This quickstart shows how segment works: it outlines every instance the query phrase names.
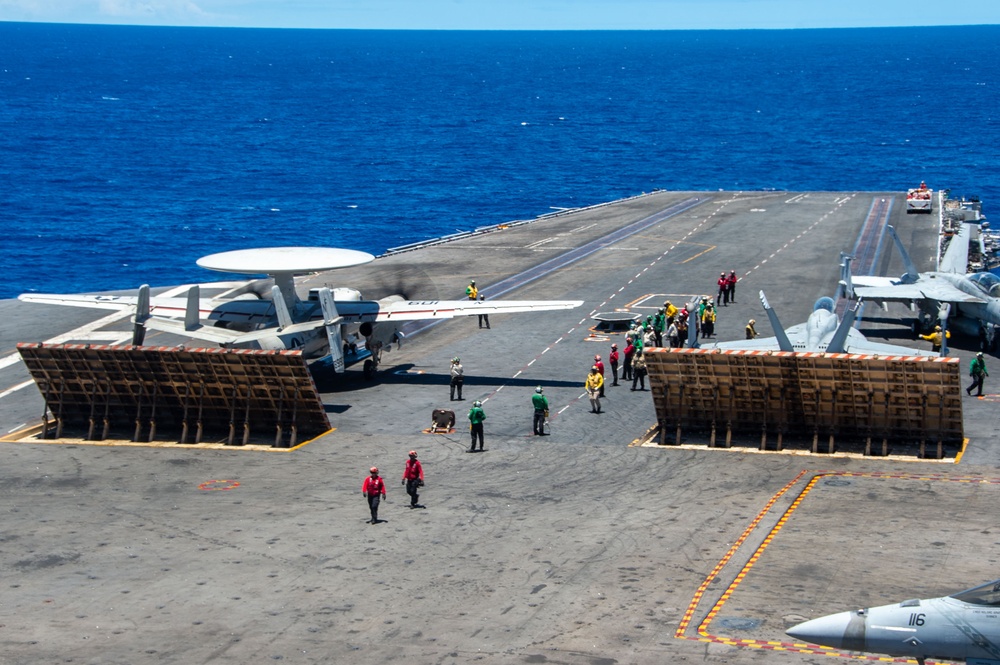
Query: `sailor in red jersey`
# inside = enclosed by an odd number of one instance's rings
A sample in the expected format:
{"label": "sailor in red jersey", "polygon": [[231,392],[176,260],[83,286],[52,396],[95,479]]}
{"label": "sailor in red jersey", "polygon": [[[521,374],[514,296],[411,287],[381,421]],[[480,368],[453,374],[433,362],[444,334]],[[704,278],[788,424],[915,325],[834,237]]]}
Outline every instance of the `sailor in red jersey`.
{"label": "sailor in red jersey", "polygon": [[402,484],[406,486],[406,491],[411,499],[410,508],[423,508],[418,502],[419,497],[418,490],[424,483],[424,476],[421,463],[417,459],[417,451],[411,450],[407,461],[406,461],[402,478]]}
{"label": "sailor in red jersey", "polygon": [[717,279],[718,293],[716,300],[716,306],[726,306],[728,303],[728,281],[724,271],[718,280]]}
{"label": "sailor in red jersey", "polygon": [[385,485],[383,479],[379,476],[377,467],[371,467],[370,472],[371,475],[365,479],[362,489],[362,493],[367,499],[370,507],[371,517],[370,524],[376,524],[379,522],[377,514],[380,501],[386,494]]}

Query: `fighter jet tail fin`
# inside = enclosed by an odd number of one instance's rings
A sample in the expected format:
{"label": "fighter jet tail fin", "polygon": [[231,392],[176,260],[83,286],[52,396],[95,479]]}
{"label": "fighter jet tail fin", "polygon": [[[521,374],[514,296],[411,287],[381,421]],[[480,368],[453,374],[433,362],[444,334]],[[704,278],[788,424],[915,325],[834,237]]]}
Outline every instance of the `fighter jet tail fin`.
{"label": "fighter jet tail fin", "polygon": [[841,252],[840,257],[840,280],[838,284],[838,292],[835,300],[841,297],[850,298],[854,297],[851,269],[851,262],[854,256]]}
{"label": "fighter jet tail fin", "polygon": [[826,349],[826,353],[844,353],[844,352],[850,329],[853,325],[861,306],[861,299],[859,299],[854,306],[847,309]]}
{"label": "fighter jet tail fin", "polygon": [[906,284],[914,284],[919,278],[919,272],[895,230],[893,226],[889,225],[886,228],[899,252],[906,271],[900,278],[901,283]]}
{"label": "fighter jet tail fin", "polygon": [[343,338],[341,327],[342,320],[337,309],[331,290],[325,287],[319,290],[319,298],[324,318],[324,324],[329,343],[331,359],[335,373],[344,373],[345,369]]}
{"label": "fighter jet tail fin", "polygon": [[790,352],[794,351],[793,347],[776,313],[770,306],[762,289],[759,293],[761,303],[767,315],[773,330],[780,350]]}

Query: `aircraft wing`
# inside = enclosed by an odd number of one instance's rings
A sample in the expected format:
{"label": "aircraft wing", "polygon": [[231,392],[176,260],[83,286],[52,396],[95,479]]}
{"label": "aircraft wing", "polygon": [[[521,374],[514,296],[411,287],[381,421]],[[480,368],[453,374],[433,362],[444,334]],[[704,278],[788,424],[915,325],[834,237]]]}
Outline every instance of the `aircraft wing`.
{"label": "aircraft wing", "polygon": [[699,348],[709,350],[735,350],[758,351],[780,351],[780,346],[776,337],[768,337],[764,338],[758,337],[758,338],[746,340],[738,340],[701,344]]}
{"label": "aircraft wing", "polygon": [[939,357],[939,353],[924,349],[920,349],[869,340],[858,329],[850,328],[845,345],[844,352],[852,354],[906,356]]}
{"label": "aircraft wing", "polygon": [[867,300],[895,302],[906,302],[924,300],[933,300],[938,302],[959,303],[983,303],[985,299],[962,291],[944,279],[929,278],[924,276],[917,283],[911,284],[895,283],[888,278],[870,277],[856,277],[853,282],[854,294]]}
{"label": "aircraft wing", "polygon": [[[386,303],[380,307],[377,318],[378,321],[400,321],[453,318],[459,316],[468,316],[555,310],[568,310],[582,305],[583,301],[552,301],[548,300],[530,301],[478,301],[466,300],[444,301],[401,301]],[[340,313],[346,317],[346,312]]]}
{"label": "aircraft wing", "polygon": [[124,310],[136,305],[138,298],[133,296],[95,295],[51,294],[42,294],[26,293],[18,296],[18,300],[26,302],[111,310]]}

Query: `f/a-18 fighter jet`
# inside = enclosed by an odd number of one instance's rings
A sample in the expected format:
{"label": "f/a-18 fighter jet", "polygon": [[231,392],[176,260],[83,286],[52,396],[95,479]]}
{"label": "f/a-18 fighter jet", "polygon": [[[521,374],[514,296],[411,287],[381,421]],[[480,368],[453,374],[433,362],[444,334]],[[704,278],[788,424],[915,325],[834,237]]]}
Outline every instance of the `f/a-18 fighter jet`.
{"label": "f/a-18 fighter jet", "polygon": [[877,303],[898,302],[918,307],[921,313],[916,327],[927,327],[939,319],[943,327],[948,326],[975,337],[985,328],[991,336],[994,326],[1000,325],[1000,277],[989,272],[967,273],[969,245],[971,230],[968,224],[962,223],[952,237],[936,271],[920,273],[916,267],[892,226],[886,227],[902,258],[906,272],[898,278],[844,275],[841,279],[848,284],[848,295],[853,294]]}
{"label": "f/a-18 fighter jet", "polygon": [[[870,341],[860,332],[853,325],[861,305],[860,300],[846,311],[842,319],[835,314],[835,300],[830,297],[822,297],[815,302],[812,312],[806,322],[784,329],[775,311],[771,308],[763,291],[759,291],[760,300],[775,334],[771,337],[708,343],[700,345],[704,349],[741,350],[864,354],[887,356],[938,356],[938,353],[901,346]],[[694,325],[689,327],[690,346],[699,346],[694,336]]]}
{"label": "f/a-18 fighter jet", "polygon": [[789,628],[786,633],[795,639],[835,649],[874,653],[895,657],[914,658],[921,665],[928,659],[945,659],[965,662],[969,665],[1000,665],[1000,579],[950,596],[936,598],[908,600],[895,604],[838,613],[807,621]]}

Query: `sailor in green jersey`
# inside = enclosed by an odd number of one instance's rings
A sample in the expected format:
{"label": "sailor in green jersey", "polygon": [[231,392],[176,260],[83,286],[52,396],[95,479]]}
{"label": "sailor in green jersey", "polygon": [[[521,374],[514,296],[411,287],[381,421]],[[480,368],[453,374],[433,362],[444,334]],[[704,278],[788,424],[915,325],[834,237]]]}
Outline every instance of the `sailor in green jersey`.
{"label": "sailor in green jersey", "polygon": [[533,427],[534,435],[544,435],[544,425],[548,415],[549,404],[546,396],[544,396],[542,386],[537,386],[532,397],[532,403],[534,408]]}
{"label": "sailor in green jersey", "polygon": [[468,417],[470,422],[471,442],[471,447],[469,452],[476,452],[476,442],[478,436],[479,447],[479,451],[483,451],[484,441],[484,437],[483,422],[486,418],[481,401],[476,400],[473,404],[469,412]]}
{"label": "sailor in green jersey", "polygon": [[972,383],[967,389],[967,394],[971,395],[971,390],[978,387],[977,396],[983,396],[983,383],[985,378],[988,374],[982,352],[980,352],[970,361],[970,375],[972,378]]}

